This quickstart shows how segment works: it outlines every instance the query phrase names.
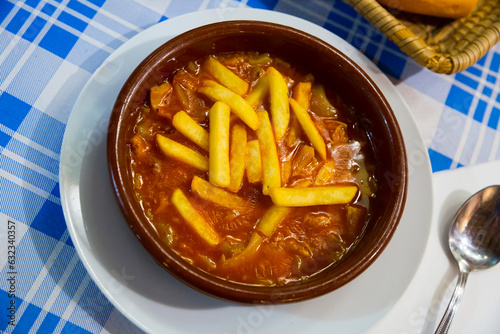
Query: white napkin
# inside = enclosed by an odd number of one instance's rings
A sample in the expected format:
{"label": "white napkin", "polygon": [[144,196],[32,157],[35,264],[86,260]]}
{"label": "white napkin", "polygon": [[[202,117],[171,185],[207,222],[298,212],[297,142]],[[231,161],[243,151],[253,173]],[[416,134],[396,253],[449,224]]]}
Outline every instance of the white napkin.
{"label": "white napkin", "polygon": [[[369,333],[411,334],[416,333],[422,334],[433,333],[438,325],[450,299],[458,277],[458,267],[448,248],[448,233],[451,222],[460,206],[474,193],[487,186],[500,183],[500,161],[493,162],[436,173],[433,175],[434,187],[434,205],[433,218],[428,243],[420,265],[412,281],[407,290],[393,308]],[[449,330],[449,334],[468,333],[491,334],[500,332],[500,264],[490,269],[472,272],[469,276],[461,303]]]}

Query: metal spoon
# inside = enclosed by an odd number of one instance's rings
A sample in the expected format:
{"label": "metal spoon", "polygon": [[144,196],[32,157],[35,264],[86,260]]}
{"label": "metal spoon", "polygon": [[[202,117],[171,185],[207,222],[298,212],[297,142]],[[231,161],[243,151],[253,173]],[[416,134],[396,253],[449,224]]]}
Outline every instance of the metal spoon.
{"label": "metal spoon", "polygon": [[449,245],[451,251],[458,263],[459,269],[459,274],[457,284],[448,307],[435,333],[440,334],[447,333],[462,297],[467,279],[470,272],[476,270],[489,268],[497,264],[500,260],[500,185],[495,185],[483,189],[472,196],[464,203],[457,213],[452,224],[449,235]]}

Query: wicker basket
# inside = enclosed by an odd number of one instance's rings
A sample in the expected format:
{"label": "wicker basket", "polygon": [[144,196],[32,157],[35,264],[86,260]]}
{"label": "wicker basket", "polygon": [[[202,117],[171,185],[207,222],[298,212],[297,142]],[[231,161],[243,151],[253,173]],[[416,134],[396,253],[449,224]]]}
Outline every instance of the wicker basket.
{"label": "wicker basket", "polygon": [[455,20],[438,18],[408,13],[383,7],[375,0],[344,0],[368,21],[398,45],[400,49],[411,57],[418,63],[437,73],[451,74],[462,71],[476,63],[482,57],[500,40],[500,0],[480,0],[472,13],[467,17]]}

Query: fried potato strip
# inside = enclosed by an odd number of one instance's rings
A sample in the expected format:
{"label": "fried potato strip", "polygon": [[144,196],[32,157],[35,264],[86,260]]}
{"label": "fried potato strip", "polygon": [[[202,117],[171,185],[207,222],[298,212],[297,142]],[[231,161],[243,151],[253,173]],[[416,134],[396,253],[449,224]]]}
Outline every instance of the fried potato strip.
{"label": "fried potato strip", "polygon": [[249,86],[247,82],[242,79],[212,56],[209,56],[202,66],[206,69],[206,71],[210,74],[220,83],[232,91],[239,95],[243,95],[247,93]]}
{"label": "fried potato strip", "polygon": [[208,171],[208,159],[204,156],[190,148],[187,147],[162,135],[158,134],[156,137],[159,147],[164,154],[170,157],[185,163],[194,167],[202,171]]}
{"label": "fried potato strip", "polygon": [[208,132],[193,119],[184,111],[179,111],[173,116],[172,123],[175,128],[186,137],[196,144],[200,147],[207,151],[209,150],[209,136]]}
{"label": "fried potato strip", "polygon": [[262,166],[260,149],[260,145],[258,140],[252,140],[247,143],[246,154],[246,172],[247,178],[249,183],[253,183],[253,184],[257,183],[262,182]]}
{"label": "fried potato strip", "polygon": [[223,262],[223,265],[227,265],[231,266],[234,265],[238,265],[248,260],[251,256],[255,255],[263,241],[263,239],[257,232],[253,232],[247,245],[241,252]]}
{"label": "fried potato strip", "polygon": [[246,156],[247,134],[246,130],[244,125],[240,124],[235,124],[232,129],[231,134],[230,157],[230,183],[227,189],[234,193],[238,192],[241,186],[243,178],[245,172]]}
{"label": "fried potato strip", "polygon": [[235,114],[247,125],[253,130],[257,129],[259,125],[259,120],[255,111],[241,96],[212,80],[205,80],[204,85],[198,89],[199,92],[205,95],[214,102],[221,101],[229,105],[231,111]]}
{"label": "fried potato strip", "polygon": [[256,229],[269,238],[274,234],[274,232],[279,225],[286,217],[290,213],[292,209],[288,207],[279,206],[274,204],[264,215],[257,225]]}
{"label": "fried potato strip", "polygon": [[282,206],[292,207],[320,205],[343,204],[351,203],[358,191],[357,186],[323,186],[319,187],[295,188],[269,188],[269,194],[274,204]]}
{"label": "fried potato strip", "polygon": [[292,93],[292,97],[306,110],[310,109],[309,108],[310,101],[311,97],[311,93],[312,83],[310,82],[300,82],[294,86]]}
{"label": "fried potato strip", "polygon": [[221,242],[221,238],[218,234],[206,220],[193,206],[189,200],[185,195],[180,189],[176,189],[173,193],[171,200],[173,204],[189,226],[204,240],[209,244],[213,246],[217,245]]}
{"label": "fried potato strip", "polygon": [[266,74],[269,78],[269,86],[270,104],[271,120],[272,122],[276,140],[280,141],[286,133],[290,119],[290,113],[288,99],[288,87],[285,80],[279,71],[272,67],[268,67]]}
{"label": "fried potato strip", "polygon": [[260,125],[256,132],[260,147],[262,163],[263,194],[268,195],[270,187],[281,187],[280,165],[276,145],[272,128],[267,111],[259,110],[257,113],[260,121]]}
{"label": "fried potato strip", "polygon": [[210,131],[209,136],[209,181],[216,186],[223,187],[229,186],[230,182],[229,146],[230,114],[230,109],[228,105],[223,102],[217,101],[212,107],[209,112]]}
{"label": "fried potato strip", "polygon": [[296,101],[292,98],[290,98],[289,101],[293,111],[295,114],[304,131],[314,147],[318,152],[322,158],[322,159],[326,160],[326,146],[325,142],[323,138],[320,134],[313,121],[307,111]]}
{"label": "fried potato strip", "polygon": [[216,187],[209,182],[197,176],[194,176],[191,183],[191,190],[202,198],[215,204],[221,206],[232,209],[237,208],[247,208],[251,205],[249,202],[240,197],[221,188]]}

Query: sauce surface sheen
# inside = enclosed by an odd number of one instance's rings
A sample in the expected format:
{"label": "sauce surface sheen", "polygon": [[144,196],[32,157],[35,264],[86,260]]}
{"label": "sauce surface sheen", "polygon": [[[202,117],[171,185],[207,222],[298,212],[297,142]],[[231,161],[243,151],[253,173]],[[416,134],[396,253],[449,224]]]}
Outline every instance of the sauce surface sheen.
{"label": "sauce surface sheen", "polygon": [[[231,193],[243,200],[232,207],[226,207],[202,197],[192,190],[193,177],[209,182],[209,172],[167,156],[160,148],[157,139],[161,135],[192,150],[209,159],[209,152],[195,143],[177,130],[172,121],[174,116],[182,110],[208,133],[210,129],[209,113],[215,101],[198,91],[207,85],[207,80],[219,82],[207,67],[208,57],[190,63],[175,73],[162,84],[151,88],[149,96],[137,118],[128,146],[131,168],[136,196],[149,220],[166,244],[188,262],[205,271],[222,278],[243,283],[272,286],[304,279],[341,260],[361,238],[370,214],[370,199],[376,195],[376,183],[368,140],[356,121],[354,113],[335,92],[328,90],[327,83],[316,83],[312,75],[298,70],[295,66],[268,54],[246,53],[215,54],[210,56],[248,84],[248,90],[240,96],[246,98],[268,74],[271,67],[277,70],[285,80],[289,96],[302,103],[326,146],[327,159],[322,158],[290,108],[290,118],[286,133],[280,140],[274,140],[278,157],[281,188],[309,188],[331,186],[356,186],[358,190],[353,200],[346,204],[313,205],[290,207],[269,236],[257,228],[264,215],[275,206],[269,195],[263,195],[263,182],[250,183],[246,169],[240,186]],[[221,239],[214,245],[209,243],[189,224],[172,202],[172,196],[177,189],[181,190],[191,205]],[[256,133],[231,111],[230,118],[230,129],[237,125],[245,129],[247,141],[246,150],[249,142],[258,140]],[[254,110],[267,110],[272,121],[269,92],[254,106]],[[237,153],[230,151],[230,159]]]}

